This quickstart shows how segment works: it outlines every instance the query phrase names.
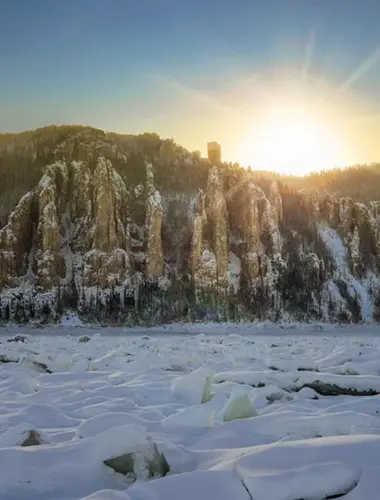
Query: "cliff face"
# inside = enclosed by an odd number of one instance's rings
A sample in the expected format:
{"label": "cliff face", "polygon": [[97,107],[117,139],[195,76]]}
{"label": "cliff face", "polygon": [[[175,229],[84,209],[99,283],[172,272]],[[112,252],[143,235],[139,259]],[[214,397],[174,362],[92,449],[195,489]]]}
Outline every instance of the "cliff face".
{"label": "cliff face", "polygon": [[27,259],[33,236],[31,220],[32,220],[32,209],[34,198],[33,193],[27,193],[20,201],[15,209],[10,216],[7,224],[4,228],[0,230],[0,289],[10,286],[11,287],[17,285],[17,277],[26,271],[27,263]]}
{"label": "cliff face", "polygon": [[227,216],[226,203],[223,188],[223,182],[221,174],[215,165],[209,172],[207,184],[205,203],[208,228],[210,243],[210,252],[212,251],[214,255],[216,266],[216,274],[217,288],[221,290],[225,289],[227,285],[228,257],[228,235]]}
{"label": "cliff face", "polygon": [[128,197],[126,187],[120,176],[115,172],[110,161],[100,157],[97,162],[92,181],[92,217],[90,221],[89,233],[92,240],[91,248],[84,254],[83,285],[89,287],[94,286],[104,288],[122,285],[130,276],[130,241],[127,204]]}
{"label": "cliff face", "polygon": [[261,203],[265,199],[265,195],[261,188],[254,184],[247,174],[247,179],[231,194],[231,198],[235,203],[235,207],[230,209],[231,217],[231,225],[235,233],[236,248],[243,263],[243,272],[247,283],[250,283],[260,277],[260,261],[261,257],[264,253],[263,245],[261,240],[262,230]]}
{"label": "cliff face", "polygon": [[146,179],[147,200],[146,217],[145,231],[146,230],[146,277],[149,281],[164,276],[164,261],[162,243],[162,236],[163,210],[161,202],[161,197],[159,191],[155,189],[153,169],[151,163],[146,166],[147,181]]}
{"label": "cliff face", "polygon": [[[257,186],[251,173],[242,171],[231,181],[231,173],[226,166],[201,166],[198,187],[178,183],[174,189],[160,169],[163,161],[170,161],[171,168],[191,168],[191,160],[182,152],[168,160],[167,147],[159,149],[155,160],[140,160],[139,174],[128,175],[128,156],[108,144],[93,148],[72,140],[58,147],[59,158],[47,165],[37,185],[22,197],[0,232],[0,318],[28,320],[50,310],[50,318],[58,318],[66,308],[76,309],[85,319],[136,323],[141,320],[271,318],[280,318],[287,313],[298,319],[317,319],[337,321],[377,320],[380,316],[380,201],[375,201],[367,205],[355,202],[348,198],[336,199],[330,195],[321,197],[291,190],[276,182]],[[94,151],[104,152],[108,157],[97,155]]]}
{"label": "cliff face", "polygon": [[193,219],[192,236],[190,273],[195,291],[202,289],[206,291],[216,290],[218,283],[217,262],[215,254],[212,249],[211,241],[207,239],[208,220],[206,210],[205,195],[201,189],[197,197],[195,214]]}

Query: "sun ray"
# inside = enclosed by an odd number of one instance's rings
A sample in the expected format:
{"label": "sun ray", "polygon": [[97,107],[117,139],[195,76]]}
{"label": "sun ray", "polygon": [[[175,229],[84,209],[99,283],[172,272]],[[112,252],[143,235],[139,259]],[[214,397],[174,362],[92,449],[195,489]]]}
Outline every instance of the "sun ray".
{"label": "sun ray", "polygon": [[241,118],[243,115],[233,107],[221,102],[218,98],[208,93],[197,90],[188,85],[185,85],[169,75],[162,73],[155,73],[150,75],[156,82],[161,84],[168,90],[175,91],[183,94],[192,99],[198,101],[202,105],[210,106],[218,111],[230,114],[237,118]]}
{"label": "sun ray", "polygon": [[307,76],[312,63],[313,53],[314,55],[315,41],[315,29],[313,28],[310,32],[308,41],[305,48],[305,57],[303,66],[302,71],[302,79],[305,80]]}
{"label": "sun ray", "polygon": [[371,54],[360,64],[358,66],[341,86],[339,91],[343,92],[351,88],[353,84],[361,78],[380,62],[380,47],[379,47]]}

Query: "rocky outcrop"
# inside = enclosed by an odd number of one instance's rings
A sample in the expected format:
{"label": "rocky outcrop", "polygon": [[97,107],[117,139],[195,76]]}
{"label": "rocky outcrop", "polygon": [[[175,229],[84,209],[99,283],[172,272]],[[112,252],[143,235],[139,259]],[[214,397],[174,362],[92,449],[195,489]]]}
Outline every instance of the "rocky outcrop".
{"label": "rocky outcrop", "polygon": [[74,251],[84,253],[91,249],[93,236],[92,231],[92,218],[93,220],[92,199],[93,187],[91,173],[87,163],[82,161],[73,161],[71,165],[72,186],[71,195],[71,208],[70,212],[72,220],[74,224],[74,232],[72,236],[72,247]]}
{"label": "rocky outcrop", "polygon": [[[93,177],[93,224],[91,232],[93,238],[91,250],[84,255],[84,286],[99,286],[103,288],[121,285],[129,278],[131,269],[130,256],[129,225],[127,207],[127,191],[124,182],[113,168],[110,161],[100,156],[97,163]],[[88,218],[88,203],[85,203],[84,208]]]}
{"label": "rocky outcrop", "polygon": [[190,261],[190,270],[195,289],[210,290],[224,292],[228,286],[228,260],[229,256],[228,245],[228,224],[226,202],[223,189],[223,182],[218,168],[214,166],[210,170],[205,194],[201,189],[198,194],[192,226],[192,235]]}
{"label": "rocky outcrop", "polygon": [[[68,277],[72,278],[73,269],[67,269],[76,255],[84,264],[76,269],[78,282],[86,286],[98,286],[103,288],[121,285],[129,279],[131,270],[128,211],[127,206],[128,194],[124,182],[113,168],[110,161],[100,156],[93,175],[85,162],[73,162],[69,165],[61,161],[48,166],[35,190],[25,195],[9,218],[9,222],[0,232],[0,288],[18,285],[17,278],[29,274],[28,279],[32,279],[39,290],[48,291],[65,282]],[[33,227],[37,233],[33,237]]]}
{"label": "rocky outcrop", "polygon": [[[243,266],[246,276],[247,281],[251,282],[257,278],[260,274],[260,257],[263,252],[261,240],[261,227],[260,204],[265,198],[263,191],[251,181],[246,186],[241,205],[237,214],[238,220],[237,222],[240,229],[240,233],[245,241],[245,250],[243,258]],[[239,197],[243,194],[239,192]]]}
{"label": "rocky outcrop", "polygon": [[191,255],[190,254],[191,261],[190,265],[191,275],[194,279],[200,267],[204,246],[203,237],[205,224],[207,224],[207,219],[205,207],[205,198],[204,193],[200,189],[196,202],[195,214],[193,222],[192,232]]}
{"label": "rocky outcrop", "polygon": [[380,245],[379,236],[380,220],[378,214],[379,202],[374,202],[367,206],[361,203],[355,202],[346,196],[338,200],[327,194],[319,203],[319,208],[315,213],[317,220],[325,222],[333,228],[337,230],[343,239],[347,248],[348,256],[348,264],[353,275],[360,277],[364,275],[368,269],[369,265],[380,270]]}
{"label": "rocky outcrop", "polygon": [[226,202],[224,194],[223,183],[218,167],[214,166],[210,170],[207,183],[205,202],[211,248],[215,256],[216,264],[216,273],[217,287],[224,290],[227,286],[228,258],[228,236],[227,213]]}
{"label": "rocky outcrop", "polygon": [[193,221],[190,260],[190,268],[193,285],[196,290],[201,290],[209,291],[217,289],[217,262],[215,254],[212,249],[209,241],[206,239],[208,222],[205,205],[205,196],[204,191],[200,190],[197,197],[195,213]]}
{"label": "rocky outcrop", "polygon": [[98,159],[94,175],[94,222],[95,222],[93,247],[103,252],[109,253],[118,248],[126,248],[127,239],[125,218],[126,214],[127,193],[125,185],[121,178],[113,168],[111,162],[102,157]]}
{"label": "rocky outcrop", "polygon": [[273,211],[277,220],[277,221],[281,221],[283,217],[283,208],[282,197],[279,190],[279,186],[277,181],[273,181],[270,186],[269,192],[268,195],[268,200],[274,210]]}
{"label": "rocky outcrop", "polygon": [[8,223],[4,228],[0,230],[0,291],[3,287],[10,286],[17,286],[17,277],[26,273],[27,267],[27,257],[31,247],[33,236],[33,229],[32,216],[34,197],[34,193],[27,193],[20,201],[10,216]]}
{"label": "rocky outcrop", "polygon": [[282,198],[278,188],[278,184],[275,180],[270,187],[268,198],[263,201],[263,205],[262,226],[266,243],[266,253],[273,255],[280,255],[282,250],[282,240],[279,228],[279,224],[283,217],[283,213]]}
{"label": "rocky outcrop", "polygon": [[146,221],[145,225],[146,235],[146,269],[145,273],[147,279],[152,281],[164,275],[164,262],[162,242],[163,211],[160,192],[154,188],[154,178],[152,164],[146,164],[146,170],[147,179],[146,182],[147,198]]}
{"label": "rocky outcrop", "polygon": [[234,208],[230,216],[233,229],[237,234],[240,244],[240,254],[243,264],[243,270],[246,282],[252,284],[258,279],[263,279],[272,266],[270,260],[273,255],[281,254],[282,244],[279,229],[279,224],[283,216],[282,196],[279,192],[277,183],[272,183],[267,198],[263,190],[253,182],[251,175],[247,172],[245,182],[241,183],[233,194]]}
{"label": "rocky outcrop", "polygon": [[49,290],[54,286],[58,284],[59,280],[65,276],[65,266],[63,257],[61,253],[61,241],[60,226],[61,218],[65,210],[66,199],[68,184],[68,172],[65,164],[61,163],[57,163],[48,167],[39,184],[37,190],[38,216],[37,239],[37,247],[35,255],[35,272],[37,279],[37,285],[45,290]]}

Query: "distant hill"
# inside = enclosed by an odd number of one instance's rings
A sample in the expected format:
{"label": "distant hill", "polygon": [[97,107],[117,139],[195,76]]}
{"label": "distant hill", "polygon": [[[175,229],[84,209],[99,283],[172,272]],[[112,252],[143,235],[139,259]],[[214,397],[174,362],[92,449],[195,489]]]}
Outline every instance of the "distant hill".
{"label": "distant hill", "polygon": [[307,175],[303,176],[282,175],[266,171],[256,172],[255,176],[259,177],[276,179],[287,185],[296,189],[312,191],[323,195],[329,193],[333,194],[338,197],[349,197],[354,201],[367,203],[371,201],[380,199],[380,164],[373,164],[369,165],[357,165],[344,168],[334,169],[311,173]]}

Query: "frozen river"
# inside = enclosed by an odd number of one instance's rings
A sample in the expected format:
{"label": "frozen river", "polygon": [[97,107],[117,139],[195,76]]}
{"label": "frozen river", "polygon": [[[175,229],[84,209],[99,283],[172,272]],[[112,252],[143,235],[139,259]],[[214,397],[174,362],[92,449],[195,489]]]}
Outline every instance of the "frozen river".
{"label": "frozen river", "polygon": [[[209,500],[214,498],[220,500],[317,500],[342,495],[349,500],[377,500],[380,482],[380,332],[377,326],[298,325],[294,324],[184,325],[135,329],[63,326],[44,328],[4,327],[0,329],[0,462],[0,499],[5,500],[71,500],[85,498],[96,500]],[[111,466],[119,457],[128,457],[129,471],[117,472]]]}

